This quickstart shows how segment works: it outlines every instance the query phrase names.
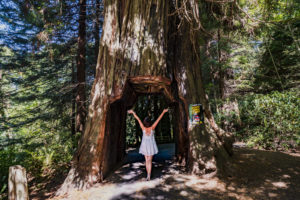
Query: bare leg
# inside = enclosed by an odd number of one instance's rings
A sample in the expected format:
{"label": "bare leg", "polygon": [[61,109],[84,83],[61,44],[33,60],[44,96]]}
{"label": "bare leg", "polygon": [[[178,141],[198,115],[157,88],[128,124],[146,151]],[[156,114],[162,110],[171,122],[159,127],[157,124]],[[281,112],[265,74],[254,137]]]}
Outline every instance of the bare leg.
{"label": "bare leg", "polygon": [[148,163],[148,156],[145,155],[145,165],[147,173],[147,176],[149,174]]}
{"label": "bare leg", "polygon": [[150,180],[151,172],[152,156],[145,156],[146,162],[147,177],[147,180]]}
{"label": "bare leg", "polygon": [[149,165],[148,170],[149,172],[148,171],[149,177],[149,181],[150,179],[152,167],[152,163],[153,155],[151,156],[150,155],[148,159],[149,161]]}

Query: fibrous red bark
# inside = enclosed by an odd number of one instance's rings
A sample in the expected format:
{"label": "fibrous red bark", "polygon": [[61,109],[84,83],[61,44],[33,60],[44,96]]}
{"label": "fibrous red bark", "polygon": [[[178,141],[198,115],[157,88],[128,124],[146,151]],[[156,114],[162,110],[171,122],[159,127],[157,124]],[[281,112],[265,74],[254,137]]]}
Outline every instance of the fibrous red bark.
{"label": "fibrous red bark", "polygon": [[[102,180],[123,158],[125,154],[125,142],[126,110],[134,104],[138,95],[142,93],[159,93],[165,96],[169,104],[175,108],[175,128],[176,154],[177,160],[189,168],[192,173],[199,174],[216,171],[221,165],[218,160],[225,161],[228,155],[223,145],[223,133],[216,124],[210,110],[208,101],[205,95],[201,75],[201,62],[197,54],[199,46],[198,40],[201,35],[200,31],[194,31],[191,24],[185,22],[178,28],[180,20],[177,15],[169,15],[174,12],[175,8],[171,1],[157,0],[146,1],[134,0],[130,1],[118,0],[105,0],[103,31],[99,51],[95,80],[92,90],[88,118],[77,152],[73,160],[72,167],[67,178],[57,194],[62,194],[73,188],[84,188]],[[194,103],[202,103],[209,123],[216,130],[209,133],[204,126],[192,126],[188,121],[188,105]]]}

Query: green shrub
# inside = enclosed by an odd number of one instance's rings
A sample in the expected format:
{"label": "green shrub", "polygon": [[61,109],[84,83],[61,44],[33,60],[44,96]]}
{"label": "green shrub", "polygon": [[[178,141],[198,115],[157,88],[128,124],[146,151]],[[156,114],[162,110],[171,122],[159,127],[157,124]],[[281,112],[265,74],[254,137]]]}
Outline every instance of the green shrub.
{"label": "green shrub", "polygon": [[17,165],[21,165],[26,168],[27,173],[31,176],[37,178],[47,175],[55,170],[59,171],[65,169],[72,158],[74,150],[73,148],[75,140],[70,137],[71,136],[69,132],[42,132],[35,131],[31,132],[27,130],[26,136],[22,136],[22,131],[15,133],[13,138],[8,138],[0,137],[0,141],[5,141],[7,142],[0,147],[0,198],[1,200],[1,194],[4,195],[3,193],[7,193],[7,187],[8,171],[10,166]]}
{"label": "green shrub", "polygon": [[284,149],[293,148],[300,145],[300,100],[299,95],[296,91],[276,92],[278,91],[266,95],[258,94],[250,95],[239,101],[239,108],[242,122],[242,126],[238,133],[238,136],[246,141],[251,146],[258,146],[267,149]]}

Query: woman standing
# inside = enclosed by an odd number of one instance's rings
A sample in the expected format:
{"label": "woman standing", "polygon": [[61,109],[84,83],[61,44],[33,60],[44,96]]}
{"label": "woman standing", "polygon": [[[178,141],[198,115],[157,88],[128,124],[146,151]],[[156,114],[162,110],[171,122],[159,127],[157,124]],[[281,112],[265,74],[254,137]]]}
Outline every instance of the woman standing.
{"label": "woman standing", "polygon": [[133,115],[137,120],[143,132],[143,134],[142,141],[140,146],[139,153],[143,154],[145,157],[146,165],[147,177],[147,181],[151,180],[150,179],[152,167],[152,161],[153,155],[158,153],[158,150],[154,135],[155,131],[154,130],[159,122],[162,118],[165,113],[168,112],[168,109],[164,109],[163,111],[156,121],[152,124],[151,125],[151,121],[149,117],[147,117],[143,120],[143,124],[141,121],[134,111],[129,109],[128,113]]}

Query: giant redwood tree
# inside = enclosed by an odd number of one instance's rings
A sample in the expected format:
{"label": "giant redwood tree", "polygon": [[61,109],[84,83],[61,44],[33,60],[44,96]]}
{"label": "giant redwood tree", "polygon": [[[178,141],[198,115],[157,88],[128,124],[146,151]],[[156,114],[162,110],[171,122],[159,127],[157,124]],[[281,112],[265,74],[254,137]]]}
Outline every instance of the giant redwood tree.
{"label": "giant redwood tree", "polygon": [[[226,134],[215,124],[203,87],[201,75],[201,62],[199,55],[200,39],[202,35],[201,30],[197,28],[198,7],[194,0],[179,1],[151,0],[147,1],[135,0],[106,0],[104,7],[104,22],[98,57],[95,80],[92,89],[88,117],[82,137],[72,163],[72,167],[64,183],[57,194],[64,193],[73,188],[84,188],[102,180],[124,158],[125,152],[125,143],[126,111],[133,105],[140,94],[159,93],[165,96],[170,107],[174,107],[175,117],[174,127],[176,146],[176,153],[177,161],[186,166],[191,173],[200,174],[217,171],[223,168],[230,151],[230,145],[226,145]],[[189,124],[188,111],[188,105],[195,103],[202,103],[207,121],[206,126]],[[180,16],[175,8],[181,7],[189,10],[195,18]]]}

